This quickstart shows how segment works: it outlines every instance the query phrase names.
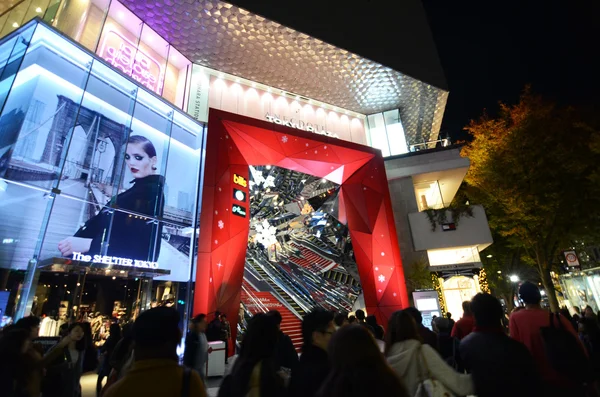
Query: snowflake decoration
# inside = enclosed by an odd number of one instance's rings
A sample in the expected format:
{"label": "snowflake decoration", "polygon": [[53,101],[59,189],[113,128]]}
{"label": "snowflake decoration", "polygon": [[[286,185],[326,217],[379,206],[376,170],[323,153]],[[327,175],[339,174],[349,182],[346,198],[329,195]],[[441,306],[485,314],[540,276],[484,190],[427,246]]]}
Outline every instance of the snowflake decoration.
{"label": "snowflake decoration", "polygon": [[324,149],[327,149],[327,146],[324,146]]}
{"label": "snowflake decoration", "polygon": [[385,280],[385,276],[383,275],[379,275],[378,278],[379,282],[384,282]]}
{"label": "snowflake decoration", "polygon": [[219,186],[218,191],[221,192],[222,190],[221,186],[220,188]]}
{"label": "snowflake decoration", "polygon": [[223,221],[221,219],[220,221],[219,219],[218,224],[219,229],[223,229],[225,225]]}
{"label": "snowflake decoration", "polygon": [[283,143],[287,143],[288,141],[288,137],[284,135],[281,139],[281,140]]}
{"label": "snowflake decoration", "polygon": [[267,219],[255,226],[256,233],[256,241],[266,247],[269,247],[277,242],[276,236],[277,228],[273,226],[271,226]]}
{"label": "snowflake decoration", "polygon": [[212,276],[209,280],[210,283],[212,283]]}

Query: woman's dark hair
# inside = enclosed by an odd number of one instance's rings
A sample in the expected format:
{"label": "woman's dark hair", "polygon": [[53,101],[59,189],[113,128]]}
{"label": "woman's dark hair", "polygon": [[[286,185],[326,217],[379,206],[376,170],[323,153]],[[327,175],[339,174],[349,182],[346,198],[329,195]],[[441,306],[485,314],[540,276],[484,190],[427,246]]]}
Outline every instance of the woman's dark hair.
{"label": "woman's dark hair", "polygon": [[41,322],[40,318],[35,316],[29,316],[19,319],[15,324],[16,328],[23,329],[27,329],[25,330],[31,331],[32,328],[39,327]]}
{"label": "woman's dark hair", "polygon": [[157,155],[156,150],[152,142],[145,137],[140,135],[131,135],[126,143],[131,144],[141,144],[143,149],[150,158],[158,156]]}
{"label": "woman's dark hair", "polygon": [[362,397],[366,395],[381,396],[406,397],[407,393],[401,381],[386,362],[370,332],[365,327],[358,325],[351,325],[340,328],[333,336],[329,346],[329,357],[331,365],[331,371],[317,395],[321,397]]}
{"label": "woman's dark hair", "polygon": [[121,327],[116,323],[112,323],[110,326],[109,331],[110,337],[112,337],[114,339],[119,340],[121,337]]}
{"label": "woman's dark hair", "polygon": [[386,356],[393,344],[412,339],[419,341],[422,341],[415,321],[412,315],[407,310],[401,310],[393,313],[388,322],[388,326],[385,341],[386,343],[385,350]]}
{"label": "woman's dark hair", "polygon": [[[77,341],[75,344],[75,349],[79,351],[83,351],[86,349],[88,342],[88,338],[85,325],[90,323],[75,322],[70,325],[68,329],[67,335],[69,335],[74,328],[79,327],[83,330],[84,335],[81,340]],[[90,335],[91,333],[91,327],[90,329]]]}
{"label": "woman's dark hair", "polygon": [[249,322],[247,330],[241,345],[239,356],[236,360],[231,373],[230,385],[231,395],[235,397],[242,396],[246,396],[252,372],[256,365],[261,361],[261,395],[272,395],[263,388],[277,388],[276,383],[282,379],[275,372],[280,368],[275,368],[273,362],[279,335],[276,319],[272,315],[262,314],[255,315]]}

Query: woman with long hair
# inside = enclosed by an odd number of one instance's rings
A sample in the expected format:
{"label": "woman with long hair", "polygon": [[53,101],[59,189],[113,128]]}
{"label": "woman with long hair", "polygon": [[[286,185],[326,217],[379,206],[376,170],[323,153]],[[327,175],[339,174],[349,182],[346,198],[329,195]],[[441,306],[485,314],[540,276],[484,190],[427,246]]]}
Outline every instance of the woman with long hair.
{"label": "woman with long hair", "polygon": [[388,362],[398,376],[400,376],[406,386],[409,396],[415,396],[422,382],[428,379],[435,380],[448,390],[458,396],[464,396],[474,393],[474,386],[470,375],[458,373],[444,361],[432,347],[422,343],[417,326],[413,317],[407,312],[403,310],[393,313],[389,320],[386,338],[386,345],[385,352]]}
{"label": "woman with long hair", "polygon": [[279,368],[275,367],[275,356],[279,333],[275,318],[264,314],[257,314],[250,321],[242,343],[239,355],[230,374],[225,379],[219,390],[218,397],[280,397],[285,394],[285,390],[283,377],[278,372]]}
{"label": "woman with long hair", "polygon": [[58,343],[44,356],[47,372],[43,382],[42,391],[44,397],[81,397],[81,391],[80,380],[83,368],[86,341],[84,327],[82,323],[73,323],[68,330],[68,334]]}
{"label": "woman with long hair", "polygon": [[[164,192],[165,178],[157,173],[157,153],[154,144],[144,136],[133,135],[128,138],[125,156],[125,163],[134,179],[130,182],[134,185],[118,195],[96,215],[89,219],[72,237],[68,237],[58,243],[58,249],[65,258],[76,252],[90,255],[103,254],[103,246],[108,245],[108,255],[132,259],[155,261],[159,257],[160,247],[160,237],[162,233],[162,223],[156,224],[144,216],[132,216],[127,211],[151,217],[162,217],[164,206]],[[112,186],[103,186],[103,191],[112,198]],[[125,211],[115,211],[111,208],[115,205]],[[109,233],[110,222],[112,213],[112,226]]]}
{"label": "woman with long hair", "polygon": [[371,396],[408,397],[408,394],[400,379],[387,364],[374,339],[366,327],[358,325],[351,325],[339,329],[333,336],[329,346],[329,354],[331,365],[331,371],[317,395],[319,397],[358,397]]}
{"label": "woman with long hair", "polygon": [[111,323],[109,330],[109,336],[105,342],[99,350],[103,358],[102,363],[99,370],[96,388],[97,396],[101,396],[100,395],[102,388],[102,383],[105,377],[109,377],[112,367],[110,364],[110,359],[113,352],[117,344],[121,338],[121,329],[118,323]]}

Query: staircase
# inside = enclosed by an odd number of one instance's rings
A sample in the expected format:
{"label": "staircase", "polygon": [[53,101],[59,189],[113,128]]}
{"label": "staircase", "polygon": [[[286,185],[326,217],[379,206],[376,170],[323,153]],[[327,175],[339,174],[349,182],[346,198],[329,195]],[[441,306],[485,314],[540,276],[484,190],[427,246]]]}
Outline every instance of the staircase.
{"label": "staircase", "polygon": [[[251,265],[262,278],[265,281],[285,300],[287,304],[293,308],[299,315],[303,317],[307,313],[293,300],[291,296],[276,284],[268,274],[261,268],[259,264],[254,261],[247,261],[246,263]],[[291,311],[289,312],[293,315]]]}
{"label": "staircase", "polygon": [[[241,299],[244,304],[252,314],[262,313],[266,309],[279,311],[282,317],[281,330],[290,337],[297,352],[299,352],[302,345],[302,341],[301,320],[284,305],[270,292],[257,292],[251,288],[249,284],[246,283],[248,294],[242,289]],[[257,306],[257,301],[261,303]]]}

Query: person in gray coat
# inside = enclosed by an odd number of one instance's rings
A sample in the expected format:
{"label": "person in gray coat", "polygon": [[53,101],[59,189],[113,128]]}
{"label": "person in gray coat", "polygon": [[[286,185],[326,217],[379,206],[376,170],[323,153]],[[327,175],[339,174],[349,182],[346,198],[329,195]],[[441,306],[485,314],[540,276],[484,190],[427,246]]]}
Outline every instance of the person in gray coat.
{"label": "person in gray coat", "polygon": [[208,358],[208,343],[206,335],[207,323],[205,314],[200,314],[191,319],[190,329],[186,337],[184,355],[183,361],[184,365],[198,372],[204,383],[206,386],[206,366]]}

